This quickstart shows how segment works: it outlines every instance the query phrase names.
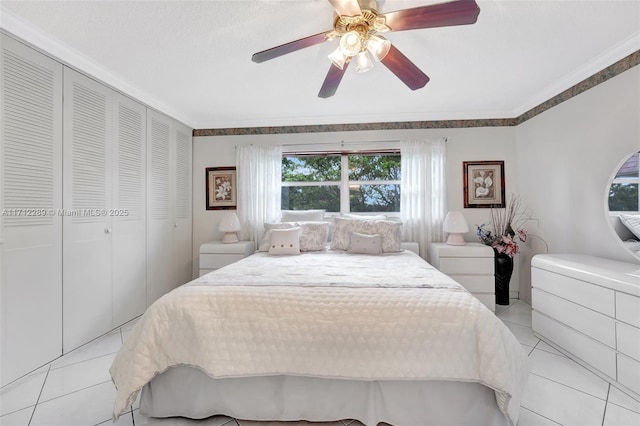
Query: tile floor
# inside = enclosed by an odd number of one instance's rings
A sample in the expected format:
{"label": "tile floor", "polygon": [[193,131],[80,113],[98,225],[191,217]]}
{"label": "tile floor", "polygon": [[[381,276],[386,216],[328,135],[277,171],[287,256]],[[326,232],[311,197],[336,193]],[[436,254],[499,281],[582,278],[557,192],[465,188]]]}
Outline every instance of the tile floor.
{"label": "tile floor", "polygon": [[[531,362],[531,372],[523,400],[519,426],[548,425],[584,426],[591,425],[614,426],[640,426],[640,403],[564,356],[534,336],[531,327],[531,307],[524,302],[516,300],[511,305],[499,307],[498,316],[513,332],[529,355]],[[134,324],[130,323],[61,358],[0,390],[0,425],[10,426],[35,425],[112,425],[111,413],[116,391],[110,380],[108,369],[114,357]],[[217,416],[201,421],[192,421],[184,419],[153,419],[140,415],[136,402],[130,412],[119,418],[115,425],[165,425],[188,426],[192,425],[211,426],[275,426],[275,423],[251,422]],[[313,424],[313,426],[359,426],[358,421],[343,421],[327,424]]]}

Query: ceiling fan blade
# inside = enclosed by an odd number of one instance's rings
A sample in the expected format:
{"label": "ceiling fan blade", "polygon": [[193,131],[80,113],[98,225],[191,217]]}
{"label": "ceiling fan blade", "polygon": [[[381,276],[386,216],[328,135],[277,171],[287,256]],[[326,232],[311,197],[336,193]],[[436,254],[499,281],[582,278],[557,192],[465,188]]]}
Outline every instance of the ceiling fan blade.
{"label": "ceiling fan blade", "polygon": [[361,14],[362,12],[357,0],[329,0],[329,1],[339,16],[356,16]]}
{"label": "ceiling fan blade", "polygon": [[331,66],[326,76],[322,86],[318,94],[318,97],[323,98],[327,98],[333,96],[335,93],[348,66],[349,62],[348,60],[344,65],[342,70],[332,63]]}
{"label": "ceiling fan blade", "polygon": [[392,45],[390,50],[387,55],[380,61],[389,69],[412,90],[415,90],[424,87],[429,80],[429,77],[425,74],[412,62],[396,48]]}
{"label": "ceiling fan blade", "polygon": [[305,48],[325,42],[327,39],[327,35],[330,31],[325,32],[310,36],[291,42],[253,54],[252,57],[252,61],[259,63]]}
{"label": "ceiling fan blade", "polygon": [[445,3],[425,6],[401,10],[384,14],[386,20],[386,24],[393,31],[398,31],[449,26],[464,25],[476,23],[480,10],[475,0],[458,0]]}

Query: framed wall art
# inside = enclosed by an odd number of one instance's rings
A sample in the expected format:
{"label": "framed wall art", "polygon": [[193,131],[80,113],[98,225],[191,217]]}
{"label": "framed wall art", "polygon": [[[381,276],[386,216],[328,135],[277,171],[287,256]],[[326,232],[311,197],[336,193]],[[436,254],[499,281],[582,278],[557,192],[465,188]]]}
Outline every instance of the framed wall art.
{"label": "framed wall art", "polygon": [[505,208],[505,190],[504,167],[504,161],[464,161],[463,166],[464,208]]}
{"label": "framed wall art", "polygon": [[236,196],[237,191],[236,176],[236,167],[212,167],[206,169],[206,210],[235,210],[237,205]]}

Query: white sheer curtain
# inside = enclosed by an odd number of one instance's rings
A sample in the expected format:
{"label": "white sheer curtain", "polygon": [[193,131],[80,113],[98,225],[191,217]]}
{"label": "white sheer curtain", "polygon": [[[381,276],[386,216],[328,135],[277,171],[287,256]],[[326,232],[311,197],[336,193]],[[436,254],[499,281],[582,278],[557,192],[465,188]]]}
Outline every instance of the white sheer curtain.
{"label": "white sheer curtain", "polygon": [[439,242],[444,240],[444,233],[442,227],[445,214],[446,195],[445,174],[446,144],[444,139],[437,140],[413,140],[401,142],[401,168],[402,172],[401,195],[401,219],[403,223],[403,241],[413,241],[419,243],[421,256],[426,259],[430,242]]}
{"label": "white sheer curtain", "polygon": [[257,245],[262,235],[265,222],[278,222],[281,205],[281,180],[282,146],[262,146],[250,145],[248,146],[237,146],[236,151],[236,160],[238,187],[237,198],[237,212],[242,228],[240,235],[242,240],[253,240]]}

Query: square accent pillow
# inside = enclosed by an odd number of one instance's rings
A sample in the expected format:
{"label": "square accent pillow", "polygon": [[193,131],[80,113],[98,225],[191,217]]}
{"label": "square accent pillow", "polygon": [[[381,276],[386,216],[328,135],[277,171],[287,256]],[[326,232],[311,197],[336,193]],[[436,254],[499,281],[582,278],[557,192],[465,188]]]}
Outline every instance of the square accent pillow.
{"label": "square accent pillow", "polygon": [[636,238],[640,239],[640,215],[622,214],[619,216],[621,221],[629,230],[631,232],[636,236]]}
{"label": "square accent pillow", "polygon": [[321,251],[326,249],[329,225],[329,222],[299,222],[300,230],[300,251],[304,252],[311,251]]}
{"label": "square accent pillow", "polygon": [[265,251],[263,252],[269,251],[272,230],[277,229],[290,229],[296,226],[296,223],[284,222],[278,223],[264,223],[264,232],[258,247],[258,251]]}
{"label": "square accent pillow", "polygon": [[271,255],[295,255],[300,254],[300,243],[299,238],[300,228],[298,227],[288,229],[272,229],[270,244],[268,253]]}
{"label": "square accent pillow", "polygon": [[352,232],[350,238],[350,245],[348,251],[349,253],[360,254],[369,254],[378,255],[382,254],[382,236],[378,234],[369,235]]}
{"label": "square accent pillow", "polygon": [[316,222],[323,221],[325,210],[282,210],[281,215],[281,222],[291,222],[312,221]]}

